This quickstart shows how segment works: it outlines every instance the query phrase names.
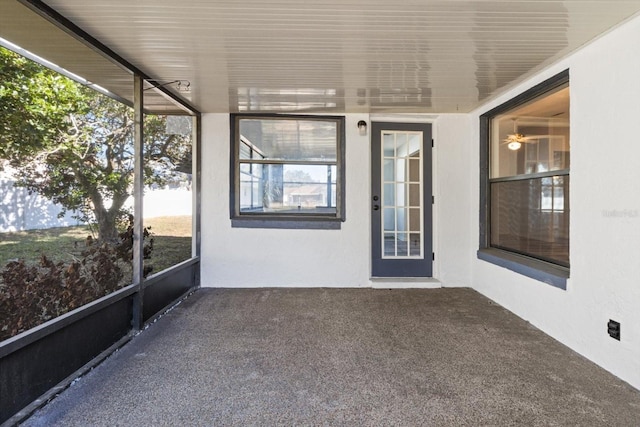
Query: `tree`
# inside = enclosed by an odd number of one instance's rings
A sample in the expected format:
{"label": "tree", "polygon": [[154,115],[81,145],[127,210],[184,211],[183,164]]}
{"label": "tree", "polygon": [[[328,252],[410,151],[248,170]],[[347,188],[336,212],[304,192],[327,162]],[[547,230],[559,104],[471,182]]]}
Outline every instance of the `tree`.
{"label": "tree", "polygon": [[[95,221],[98,226],[98,237],[104,241],[118,238],[117,223],[129,213],[123,208],[132,188],[134,161],[133,139],[134,125],[132,108],[77,83],[57,73],[6,49],[0,47],[0,159],[13,168],[17,184],[42,195],[61,205],[63,209],[77,212],[82,219]],[[168,177],[167,171],[175,171],[175,165],[189,161],[191,146],[188,136],[164,134],[165,116],[145,116],[145,181],[163,183]]]}
{"label": "tree", "polygon": [[309,183],[313,181],[309,173],[305,171],[297,169],[288,169],[284,175],[284,180],[288,182],[299,183]]}

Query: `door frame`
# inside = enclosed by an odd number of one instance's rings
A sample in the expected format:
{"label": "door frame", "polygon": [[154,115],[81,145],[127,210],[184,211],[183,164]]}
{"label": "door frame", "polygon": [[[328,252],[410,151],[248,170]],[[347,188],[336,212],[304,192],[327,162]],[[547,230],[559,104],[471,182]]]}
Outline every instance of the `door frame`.
{"label": "door frame", "polygon": [[[370,215],[371,223],[370,232],[371,242],[370,246],[371,278],[432,278],[434,265],[433,254],[434,227],[433,220],[433,147],[432,142],[433,128],[432,123],[418,122],[403,122],[371,121],[371,146],[370,203]],[[382,142],[381,134],[382,130],[417,131],[423,132],[422,162],[423,208],[423,220],[422,224],[423,232],[423,259],[383,259],[381,254],[382,250],[381,229],[382,196],[381,167],[382,154],[381,149]],[[376,203],[380,210],[374,210]],[[373,200],[376,195],[378,200]],[[375,229],[379,230],[377,235]]]}

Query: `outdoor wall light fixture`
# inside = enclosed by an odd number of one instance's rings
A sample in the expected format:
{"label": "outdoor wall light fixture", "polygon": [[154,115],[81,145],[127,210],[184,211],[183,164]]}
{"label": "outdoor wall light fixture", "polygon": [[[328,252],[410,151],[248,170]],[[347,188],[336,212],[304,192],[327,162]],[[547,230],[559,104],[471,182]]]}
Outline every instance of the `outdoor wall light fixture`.
{"label": "outdoor wall light fixture", "polygon": [[367,124],[364,120],[360,120],[357,124],[358,129],[359,131],[359,135],[364,136],[368,135],[367,134]]}

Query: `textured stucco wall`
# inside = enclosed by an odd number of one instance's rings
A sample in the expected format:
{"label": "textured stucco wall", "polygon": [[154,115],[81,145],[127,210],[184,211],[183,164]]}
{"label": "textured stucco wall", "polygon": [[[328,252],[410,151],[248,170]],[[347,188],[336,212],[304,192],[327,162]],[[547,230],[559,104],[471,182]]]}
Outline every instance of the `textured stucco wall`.
{"label": "textured stucco wall", "polygon": [[[346,114],[346,219],[340,230],[287,230],[231,228],[229,217],[229,116],[225,114],[205,114],[203,118],[203,142],[202,255],[202,286],[236,287],[275,286],[324,286],[355,287],[370,286],[370,135],[359,136],[356,122],[365,120],[370,124],[372,120],[383,121],[391,118],[356,114]],[[469,155],[469,117],[465,115],[446,116],[392,116],[395,121],[431,122],[436,143],[434,151],[434,194],[436,198],[434,209],[434,249],[436,256],[433,275],[444,286],[470,286],[469,231]]]}
{"label": "textured stucco wall", "polygon": [[[472,114],[472,133],[477,141],[479,115],[566,68],[570,68],[571,114],[570,255],[571,273],[566,292],[473,258],[472,263],[473,287],[567,345],[640,389],[640,229],[640,145],[637,137],[640,133],[640,91],[638,43],[640,39],[640,18],[636,18],[590,44]],[[478,153],[473,149],[472,199],[476,208],[478,197]],[[618,342],[607,335],[607,323],[610,318],[621,322],[622,341]],[[474,217],[471,252],[477,251],[478,220]]]}

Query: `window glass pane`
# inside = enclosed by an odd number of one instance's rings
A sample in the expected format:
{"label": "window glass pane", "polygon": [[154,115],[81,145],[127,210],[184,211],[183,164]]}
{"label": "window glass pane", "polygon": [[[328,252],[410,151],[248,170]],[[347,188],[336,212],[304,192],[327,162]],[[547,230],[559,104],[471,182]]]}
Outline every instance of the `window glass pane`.
{"label": "window glass pane", "polygon": [[420,189],[420,184],[409,184],[409,206],[415,207],[419,207],[420,205],[420,198],[421,194]]}
{"label": "window glass pane", "polygon": [[551,171],[569,169],[570,133],[569,86],[564,86],[505,113],[492,118],[490,124],[490,178],[496,178]]}
{"label": "window glass pane", "polygon": [[242,212],[255,213],[267,212],[288,214],[303,213],[310,213],[323,214],[336,212],[336,189],[335,166],[325,165],[291,164],[276,164],[246,163],[254,173],[248,174],[240,173],[240,207]]}
{"label": "window glass pane", "polygon": [[[383,135],[383,148],[384,152],[383,167],[383,215],[382,222],[384,231],[396,231],[393,235],[385,234],[385,247],[383,255],[388,258],[396,257],[420,256],[421,238],[419,232],[421,227],[420,220],[420,184],[411,184],[410,182],[420,183],[420,164],[421,134],[401,131],[394,131]],[[390,250],[390,241],[392,235],[394,252]],[[410,213],[409,206],[415,206],[414,212]],[[408,233],[408,231],[419,231],[416,233]],[[386,208],[391,205],[395,208]]]}
{"label": "window glass pane", "polygon": [[[529,100],[514,107],[498,108],[499,113],[488,117],[488,132],[482,136],[487,140],[489,151],[489,187],[485,190],[489,200],[486,229],[488,236],[482,233],[481,240],[487,242],[489,246],[550,262],[560,266],[569,267],[569,194],[570,148],[570,91],[567,71],[527,92],[520,97],[531,95]],[[548,85],[549,91],[540,94],[542,85]]]}
{"label": "window glass pane", "polygon": [[407,157],[409,149],[408,146],[408,141],[407,134],[403,132],[396,132],[396,157]]}
{"label": "window glass pane", "polygon": [[395,202],[396,206],[406,206],[408,199],[407,201],[406,192],[406,184],[402,183],[403,184],[396,184],[396,198]]}
{"label": "window glass pane", "polygon": [[409,155],[413,157],[415,157],[417,152],[418,154],[421,149],[422,135],[422,133],[413,133],[409,134]]}
{"label": "window glass pane", "polygon": [[384,233],[384,239],[383,256],[386,257],[395,256],[396,252],[396,242],[395,233]]}
{"label": "window glass pane", "polygon": [[391,133],[386,133],[388,134],[383,134],[383,149],[384,157],[394,157],[395,155],[395,134]]}
{"label": "window glass pane", "polygon": [[397,208],[396,210],[397,224],[397,230],[400,231],[407,231],[409,226],[408,209],[401,208]]}
{"label": "window glass pane", "polygon": [[393,208],[385,208],[383,211],[383,223],[384,231],[395,231],[395,209]]}
{"label": "window glass pane", "polygon": [[241,139],[239,151],[240,149],[240,159],[251,159],[252,157],[252,150],[249,144],[243,140],[242,141]]}
{"label": "window glass pane", "polygon": [[408,234],[406,233],[398,233],[397,236],[397,256],[408,256],[408,245],[409,247]]}
{"label": "window glass pane", "polygon": [[395,173],[395,161],[392,159],[385,159],[384,162],[384,169],[383,174],[384,178],[383,178],[385,182],[390,182],[394,181]]}
{"label": "window glass pane", "polygon": [[419,208],[413,208],[409,210],[410,220],[410,230],[413,231],[419,232],[421,229],[421,222],[422,218],[421,213]]}
{"label": "window glass pane", "polygon": [[386,206],[394,206],[395,204],[395,192],[394,188],[395,188],[394,184],[384,184],[383,195],[383,205]]}
{"label": "window glass pane", "polygon": [[411,233],[410,235],[409,254],[411,256],[417,257],[421,256],[421,235],[418,233]]}
{"label": "window glass pane", "polygon": [[262,158],[270,160],[287,160],[324,161],[335,162],[337,158],[337,150],[338,126],[336,121],[328,120],[264,119],[242,119],[238,122],[241,139],[255,148]]}
{"label": "window glass pane", "polygon": [[[412,182],[420,182],[420,159],[418,158],[411,158],[409,161],[409,180]],[[419,157],[419,152],[418,155]]]}
{"label": "window glass pane", "polygon": [[263,205],[262,182],[262,164],[244,163],[240,165],[241,172],[240,177],[240,200],[241,210],[254,210],[261,209]]}
{"label": "window glass pane", "polygon": [[497,182],[491,184],[491,246],[507,249],[569,267],[569,175],[545,178],[529,179],[515,181]]}
{"label": "window glass pane", "polygon": [[337,218],[344,214],[344,183],[341,176],[343,166],[337,163],[341,160],[344,122],[343,118],[325,117],[311,118],[288,115],[281,115],[274,117],[242,117],[238,114],[234,119],[239,132],[234,155],[238,165],[234,172],[237,194],[232,196],[236,203],[232,219],[238,219],[240,215],[247,219],[261,215],[275,221],[282,221],[285,227],[289,219],[283,216],[320,216],[324,219]]}
{"label": "window glass pane", "polygon": [[396,165],[395,176],[395,180],[398,182],[403,182],[407,180],[406,171],[406,160],[402,158],[395,160]]}

